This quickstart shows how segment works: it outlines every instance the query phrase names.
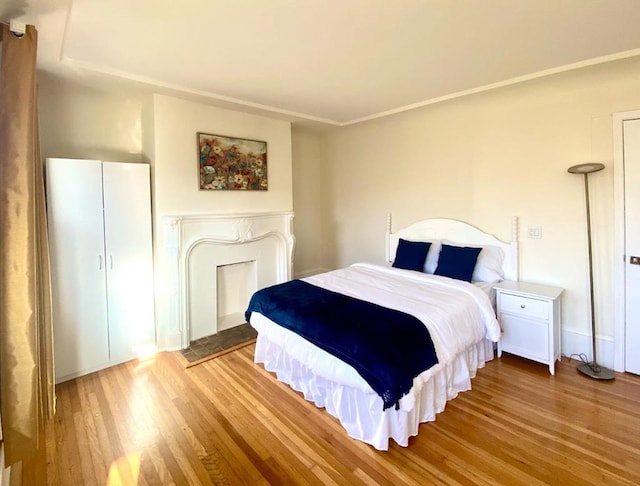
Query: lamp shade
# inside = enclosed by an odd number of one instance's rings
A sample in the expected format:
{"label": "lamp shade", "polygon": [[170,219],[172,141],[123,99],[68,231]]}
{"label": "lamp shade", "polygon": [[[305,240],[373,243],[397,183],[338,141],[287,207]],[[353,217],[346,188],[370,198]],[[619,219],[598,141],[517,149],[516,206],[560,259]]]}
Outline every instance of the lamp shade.
{"label": "lamp shade", "polygon": [[605,168],[604,164],[598,163],[582,163],[584,164],[575,165],[567,169],[569,173],[582,174],[586,174],[596,172],[604,169]]}

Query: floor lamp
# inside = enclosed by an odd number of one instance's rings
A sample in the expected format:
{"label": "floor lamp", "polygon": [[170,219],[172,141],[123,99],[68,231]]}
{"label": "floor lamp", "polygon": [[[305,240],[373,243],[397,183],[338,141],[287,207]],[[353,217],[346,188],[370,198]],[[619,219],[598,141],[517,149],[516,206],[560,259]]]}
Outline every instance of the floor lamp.
{"label": "floor lamp", "polygon": [[585,163],[568,168],[569,173],[584,175],[587,224],[588,254],[589,266],[589,280],[590,298],[591,320],[592,344],[593,361],[580,364],[577,368],[580,372],[592,378],[600,380],[610,380],[614,379],[614,375],[613,371],[605,367],[600,366],[597,362],[596,337],[596,330],[594,306],[593,276],[592,261],[591,234],[588,174],[602,170],[605,166],[600,163]]}

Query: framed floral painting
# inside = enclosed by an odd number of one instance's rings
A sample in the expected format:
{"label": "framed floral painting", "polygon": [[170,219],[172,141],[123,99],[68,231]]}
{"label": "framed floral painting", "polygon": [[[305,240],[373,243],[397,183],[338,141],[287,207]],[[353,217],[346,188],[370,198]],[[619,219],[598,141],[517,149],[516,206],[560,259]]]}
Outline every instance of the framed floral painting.
{"label": "framed floral painting", "polygon": [[229,137],[225,136],[200,133],[197,134],[198,142],[199,170],[199,189],[204,190],[259,190],[264,191],[268,189],[267,152],[267,142]]}

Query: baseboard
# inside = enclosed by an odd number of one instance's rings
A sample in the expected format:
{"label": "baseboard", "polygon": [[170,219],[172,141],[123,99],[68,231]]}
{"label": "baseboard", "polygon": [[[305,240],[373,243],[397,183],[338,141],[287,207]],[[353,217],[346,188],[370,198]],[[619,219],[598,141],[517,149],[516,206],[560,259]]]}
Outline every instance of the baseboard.
{"label": "baseboard", "polygon": [[[562,329],[562,354],[566,356],[583,353],[591,360],[592,358],[592,339],[590,334],[574,329]],[[609,368],[614,369],[615,354],[614,341],[612,337],[606,336],[596,336],[597,356],[598,365],[599,364]]]}
{"label": "baseboard", "polygon": [[182,333],[178,331],[174,331],[169,333],[164,334],[158,333],[157,351],[174,351],[182,349]]}
{"label": "baseboard", "polygon": [[239,312],[231,314],[224,316],[218,317],[217,323],[217,327],[216,332],[218,332],[232,328],[245,323],[246,322],[244,312]]}
{"label": "baseboard", "polygon": [[307,277],[318,274],[323,273],[330,271],[329,269],[325,268],[315,268],[317,269],[308,270],[300,272],[295,273],[294,278],[298,279]]}

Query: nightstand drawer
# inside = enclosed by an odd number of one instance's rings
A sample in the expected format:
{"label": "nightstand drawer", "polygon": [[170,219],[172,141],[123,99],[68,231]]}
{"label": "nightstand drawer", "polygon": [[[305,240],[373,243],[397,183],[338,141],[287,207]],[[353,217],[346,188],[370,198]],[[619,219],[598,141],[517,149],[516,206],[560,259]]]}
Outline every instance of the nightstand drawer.
{"label": "nightstand drawer", "polygon": [[502,350],[521,356],[539,361],[546,362],[549,360],[549,329],[548,324],[533,320],[501,314],[500,319],[503,331],[501,338]]}
{"label": "nightstand drawer", "polygon": [[500,306],[501,312],[505,312],[523,316],[529,318],[548,319],[549,315],[549,303],[546,301],[529,298],[505,293],[500,293]]}

